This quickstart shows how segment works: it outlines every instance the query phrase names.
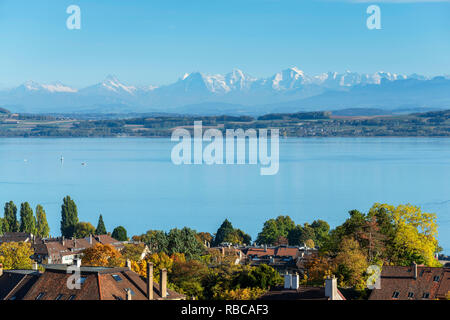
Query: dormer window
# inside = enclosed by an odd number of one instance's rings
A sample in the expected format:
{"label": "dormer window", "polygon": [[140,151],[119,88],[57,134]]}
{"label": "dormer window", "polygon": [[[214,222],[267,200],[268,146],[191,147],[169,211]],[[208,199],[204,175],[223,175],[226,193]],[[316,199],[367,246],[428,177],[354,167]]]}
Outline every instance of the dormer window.
{"label": "dormer window", "polygon": [[40,292],[36,298],[35,300],[40,300],[44,297],[45,293],[46,292]]}
{"label": "dormer window", "polygon": [[394,291],[392,297],[392,298],[397,299],[399,296],[399,292],[398,291]]}
{"label": "dormer window", "polygon": [[408,298],[413,298],[414,297],[414,293],[412,292],[408,292]]}
{"label": "dormer window", "polygon": [[440,278],[439,276],[434,276],[433,279],[434,282],[439,282]]}
{"label": "dormer window", "polygon": [[429,298],[429,293],[425,292],[425,294],[424,292],[422,298],[427,299]]}

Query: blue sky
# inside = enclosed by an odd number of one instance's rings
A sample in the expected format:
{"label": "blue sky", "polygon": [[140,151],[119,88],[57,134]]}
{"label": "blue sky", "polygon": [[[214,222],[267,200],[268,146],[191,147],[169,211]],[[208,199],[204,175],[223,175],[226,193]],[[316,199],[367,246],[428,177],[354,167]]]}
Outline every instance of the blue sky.
{"label": "blue sky", "polygon": [[[415,72],[427,75],[450,74],[450,1],[386,0],[379,2],[324,0],[201,0],[147,0],[70,0],[0,0],[0,87],[14,86],[28,80],[43,82],[61,81],[78,87],[98,82],[111,73],[126,83],[139,85],[172,83],[186,72],[199,71],[212,74],[229,72],[232,68],[239,68],[255,77],[265,77],[287,67],[296,66],[308,73],[313,74],[330,71],[342,71],[374,72],[380,70],[409,74]],[[66,25],[66,7],[76,3],[81,9],[81,30],[67,30]],[[366,26],[366,9],[372,3],[381,7],[381,30],[369,30]]]}

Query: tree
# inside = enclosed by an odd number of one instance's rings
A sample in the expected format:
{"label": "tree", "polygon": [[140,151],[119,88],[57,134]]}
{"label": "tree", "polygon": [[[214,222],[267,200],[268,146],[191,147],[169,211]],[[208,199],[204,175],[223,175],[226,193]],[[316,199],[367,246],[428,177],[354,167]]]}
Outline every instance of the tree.
{"label": "tree", "polygon": [[213,241],[213,237],[210,233],[206,232],[201,232],[197,233],[197,238],[201,243],[205,243],[205,241],[211,243],[212,239]]}
{"label": "tree", "polygon": [[275,246],[288,245],[289,243],[287,238],[282,236],[280,236],[274,244]]}
{"label": "tree", "polygon": [[84,265],[93,266],[116,267],[120,267],[124,265],[124,260],[120,252],[116,250],[113,246],[108,244],[105,245],[98,243],[90,248],[84,250],[83,253],[82,262]]}
{"label": "tree", "polygon": [[96,230],[95,229],[95,234],[98,235],[103,235],[107,234],[106,228],[104,223],[102,215],[100,214]]}
{"label": "tree", "polygon": [[117,226],[113,231],[111,236],[115,239],[119,241],[128,241],[128,238],[126,229],[122,226]]}
{"label": "tree", "polygon": [[146,245],[142,243],[138,243],[140,244],[125,244],[123,249],[121,251],[122,256],[126,259],[128,259],[132,261],[140,261],[143,254],[146,248]]}
{"label": "tree", "polygon": [[21,204],[20,215],[20,232],[25,232],[33,234],[35,234],[36,228],[35,219],[33,215],[33,212],[28,202],[26,202]]}
{"label": "tree", "polygon": [[4,231],[5,233],[4,226],[4,219],[0,217],[0,235],[3,235]]}
{"label": "tree", "polygon": [[315,230],[307,223],[306,222],[303,226],[299,225],[295,226],[288,234],[288,238],[289,244],[294,245],[304,245],[304,243],[308,240],[312,240],[314,241],[316,239],[315,234]]}
{"label": "tree", "polygon": [[226,218],[217,231],[214,238],[213,245],[213,246],[217,246],[226,241],[225,239],[231,234],[235,231],[231,223],[228,219],[227,220]]}
{"label": "tree", "polygon": [[30,243],[20,242],[7,242],[0,245],[0,263],[2,264],[4,269],[32,269],[33,260],[30,258],[34,253]]}
{"label": "tree", "polygon": [[295,224],[289,216],[279,216],[275,219],[271,219],[265,222],[262,231],[258,235],[256,242],[259,244],[273,244],[281,237],[287,238],[290,231],[295,228]]}
{"label": "tree", "polygon": [[17,219],[17,208],[14,203],[15,202],[11,201],[5,204],[4,211],[4,228],[5,232],[18,232],[19,230],[19,223]]}
{"label": "tree", "polygon": [[310,239],[306,240],[305,243],[306,247],[311,248],[315,248],[315,245],[314,240]]}
{"label": "tree", "polygon": [[74,230],[74,237],[77,238],[84,238],[94,234],[96,229],[95,228],[91,223],[87,222],[80,222],[76,224]]}
{"label": "tree", "polygon": [[79,222],[78,217],[77,207],[74,201],[69,197],[71,196],[66,196],[63,200],[63,204],[61,210],[61,233],[63,237],[69,238],[73,237],[76,224]]}
{"label": "tree", "polygon": [[140,236],[133,236],[133,240],[136,241],[144,242],[149,248],[151,252],[163,252],[167,253],[168,251],[168,246],[169,242],[167,236],[165,232],[160,230],[149,230],[146,232],[147,233]]}
{"label": "tree", "polygon": [[315,240],[315,244],[320,247],[321,247],[323,243],[327,240],[329,234],[330,228],[329,224],[325,221],[318,219],[320,220],[316,220],[311,224],[311,228],[314,230]]}
{"label": "tree", "polygon": [[361,290],[365,287],[365,279],[364,274],[369,264],[368,263],[367,258],[365,254],[361,249],[359,243],[355,239],[346,237],[342,241],[340,247],[340,251],[336,257],[335,262],[337,266],[338,274],[342,285],[347,286],[351,286]]}
{"label": "tree", "polygon": [[50,230],[46,217],[46,213],[42,206],[41,205],[37,205],[36,210],[36,235],[42,238],[46,238],[49,237]]}
{"label": "tree", "polygon": [[376,216],[376,212],[383,210],[392,220],[395,230],[389,243],[392,247],[391,251],[394,255],[389,259],[398,265],[409,265],[413,262],[433,267],[439,265],[438,261],[433,256],[438,252],[439,248],[437,238],[437,218],[435,214],[422,212],[420,208],[410,204],[397,206],[397,207],[385,204],[374,204],[369,213]]}
{"label": "tree", "polygon": [[201,254],[204,252],[204,247],[202,243],[198,241],[196,236],[196,232],[189,228],[185,227],[182,229],[171,229],[167,236],[168,240],[168,254],[172,255],[176,253],[181,253],[185,255],[188,260],[195,259],[199,259]]}

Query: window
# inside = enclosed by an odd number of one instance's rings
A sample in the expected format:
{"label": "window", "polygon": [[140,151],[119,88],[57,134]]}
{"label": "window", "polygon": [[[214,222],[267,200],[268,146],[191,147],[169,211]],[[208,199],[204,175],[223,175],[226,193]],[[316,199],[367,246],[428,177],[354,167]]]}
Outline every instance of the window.
{"label": "window", "polygon": [[414,293],[413,292],[409,292],[408,294],[408,298],[413,298],[414,297]]}
{"label": "window", "polygon": [[122,281],[122,279],[119,275],[113,274],[112,276],[114,279],[115,280],[118,282]]}
{"label": "window", "polygon": [[42,293],[39,293],[35,300],[41,300],[42,298],[45,294],[45,292],[40,292]]}
{"label": "window", "polygon": [[61,300],[63,296],[63,294],[58,294],[56,298],[54,299],[57,300]]}
{"label": "window", "polygon": [[396,299],[397,298],[399,297],[399,292],[398,291],[394,291],[393,296],[392,294],[392,298]]}
{"label": "window", "polygon": [[69,296],[68,300],[74,300],[76,296],[74,295],[70,295],[72,296]]}
{"label": "window", "polygon": [[440,278],[439,276],[434,276],[433,279],[434,282],[439,282]]}
{"label": "window", "polygon": [[429,293],[425,293],[427,292],[423,293],[423,297],[421,298],[428,299],[429,297]]}

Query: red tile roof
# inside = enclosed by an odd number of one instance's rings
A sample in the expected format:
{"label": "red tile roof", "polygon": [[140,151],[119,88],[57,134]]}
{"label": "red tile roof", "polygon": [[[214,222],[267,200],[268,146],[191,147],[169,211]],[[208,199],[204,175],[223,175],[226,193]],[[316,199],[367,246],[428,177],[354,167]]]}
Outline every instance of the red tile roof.
{"label": "red tile roof", "polygon": [[384,266],[381,273],[380,282],[381,288],[373,290],[369,298],[371,300],[403,300],[440,299],[444,299],[450,290],[450,268],[441,268],[417,266],[417,278],[414,278],[414,267],[394,266]]}

